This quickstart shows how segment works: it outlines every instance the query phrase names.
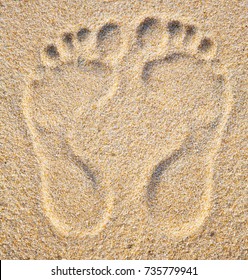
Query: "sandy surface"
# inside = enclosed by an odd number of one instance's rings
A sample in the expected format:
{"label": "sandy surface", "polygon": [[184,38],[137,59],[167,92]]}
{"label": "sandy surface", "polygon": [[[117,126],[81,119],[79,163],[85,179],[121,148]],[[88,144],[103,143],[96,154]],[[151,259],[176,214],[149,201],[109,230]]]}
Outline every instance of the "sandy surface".
{"label": "sandy surface", "polygon": [[247,22],[245,1],[41,1],[8,1],[0,1],[1,25],[0,43],[1,65],[0,97],[1,101],[1,215],[0,254],[2,259],[248,259],[247,190]]}

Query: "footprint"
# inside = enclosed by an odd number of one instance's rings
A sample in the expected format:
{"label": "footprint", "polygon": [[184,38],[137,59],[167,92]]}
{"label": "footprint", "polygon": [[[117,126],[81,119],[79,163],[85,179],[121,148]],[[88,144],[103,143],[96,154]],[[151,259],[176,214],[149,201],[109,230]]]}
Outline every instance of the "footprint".
{"label": "footprint", "polygon": [[[143,200],[141,195],[145,187],[147,212],[151,226],[172,238],[184,237],[196,232],[210,213],[213,182],[214,160],[220,144],[222,135],[232,104],[232,97],[227,80],[224,76],[216,58],[217,45],[210,37],[201,35],[199,28],[194,25],[184,23],[178,20],[166,21],[153,17],[148,17],[137,24],[129,49],[124,48],[123,34],[119,25],[114,22],[105,23],[94,32],[85,27],[72,32],[65,32],[56,43],[47,44],[41,55],[43,66],[40,70],[39,79],[34,79],[23,99],[23,111],[33,138],[35,151],[41,167],[42,189],[44,209],[47,216],[56,230],[65,236],[84,236],[90,234],[96,234],[105,227],[110,218],[114,201],[124,213],[136,213]],[[118,198],[114,193],[118,185]]]}
{"label": "footprint", "polygon": [[[197,231],[204,222],[205,218],[210,214],[213,184],[214,160],[221,142],[222,133],[231,109],[232,97],[226,78],[221,74],[221,68],[215,58],[217,47],[214,40],[201,34],[200,30],[194,25],[184,23],[178,20],[163,22],[155,18],[146,18],[137,28],[136,32],[137,44],[133,49],[139,56],[139,60],[143,61],[141,69],[141,76],[143,87],[146,91],[150,102],[155,100],[164,106],[154,107],[152,118],[155,122],[161,121],[165,124],[163,128],[164,133],[169,135],[181,128],[180,134],[185,130],[185,137],[179,146],[175,143],[178,138],[169,136],[172,146],[174,141],[174,149],[168,149],[168,144],[164,142],[164,149],[154,142],[154,149],[160,149],[160,158],[155,159],[153,168],[146,185],[146,198],[151,226],[159,228],[161,232],[172,238],[185,237]],[[163,116],[160,110],[164,110]]]}
{"label": "footprint", "polygon": [[111,22],[99,27],[95,32],[86,27],[81,27],[62,34],[55,43],[49,43],[41,50],[41,59],[42,63],[37,74],[33,79],[27,91],[24,95],[22,104],[24,115],[32,137],[35,151],[40,167],[42,184],[41,188],[44,212],[57,232],[64,236],[80,237],[88,235],[96,234],[105,227],[111,216],[114,198],[111,179],[108,172],[92,153],[89,158],[79,156],[74,153],[67,136],[75,127],[78,109],[86,112],[93,110],[98,101],[111,94],[116,85],[117,76],[115,72],[115,64],[118,57],[121,44],[121,34],[119,25]]}

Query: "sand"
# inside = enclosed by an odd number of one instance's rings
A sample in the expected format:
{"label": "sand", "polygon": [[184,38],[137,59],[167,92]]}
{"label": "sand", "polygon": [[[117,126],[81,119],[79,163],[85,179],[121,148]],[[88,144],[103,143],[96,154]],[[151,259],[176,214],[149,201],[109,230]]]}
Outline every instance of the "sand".
{"label": "sand", "polygon": [[247,9],[244,1],[89,1],[9,1],[0,2],[1,24],[1,82],[0,87],[1,109],[1,218],[0,259],[248,259],[248,245],[247,136]]}

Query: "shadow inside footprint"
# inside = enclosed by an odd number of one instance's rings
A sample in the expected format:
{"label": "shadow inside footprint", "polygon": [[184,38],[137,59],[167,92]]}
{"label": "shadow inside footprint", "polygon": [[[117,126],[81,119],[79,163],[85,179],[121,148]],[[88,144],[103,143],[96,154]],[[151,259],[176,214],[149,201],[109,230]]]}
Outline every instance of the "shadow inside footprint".
{"label": "shadow inside footprint", "polygon": [[161,179],[161,177],[166,170],[179,159],[179,158],[183,153],[185,149],[182,147],[181,149],[177,150],[170,155],[169,157],[164,160],[163,160],[155,166],[154,171],[152,174],[150,181],[147,186],[147,191],[148,203],[149,207],[152,207],[153,203],[153,201],[156,197],[156,189]]}
{"label": "shadow inside footprint", "polygon": [[46,53],[48,57],[52,58],[55,59],[53,58],[57,58],[59,57],[59,53],[57,48],[56,46],[51,44],[52,45],[48,45],[45,50]]}
{"label": "shadow inside footprint", "polygon": [[102,56],[113,55],[119,52],[119,50],[121,42],[121,34],[119,25],[118,25],[114,23],[108,23],[103,26],[99,31],[97,35],[97,47],[100,52]]}
{"label": "shadow inside footprint", "polygon": [[179,21],[175,20],[170,22],[169,22],[167,26],[167,29],[170,35],[173,36],[180,32],[182,28],[182,24]]}

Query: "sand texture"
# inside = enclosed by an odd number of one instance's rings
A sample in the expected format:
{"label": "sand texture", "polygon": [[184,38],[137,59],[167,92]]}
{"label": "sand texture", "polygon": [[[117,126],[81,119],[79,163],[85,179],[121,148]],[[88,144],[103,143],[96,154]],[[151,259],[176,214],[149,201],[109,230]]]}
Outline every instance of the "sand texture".
{"label": "sand texture", "polygon": [[1,109],[1,189],[0,198],[1,214],[0,255],[2,259],[248,259],[248,195],[247,176],[248,172],[247,57],[247,1],[113,1],[94,0],[82,1],[8,1],[0,1],[1,26],[0,41],[1,71],[0,89]]}

